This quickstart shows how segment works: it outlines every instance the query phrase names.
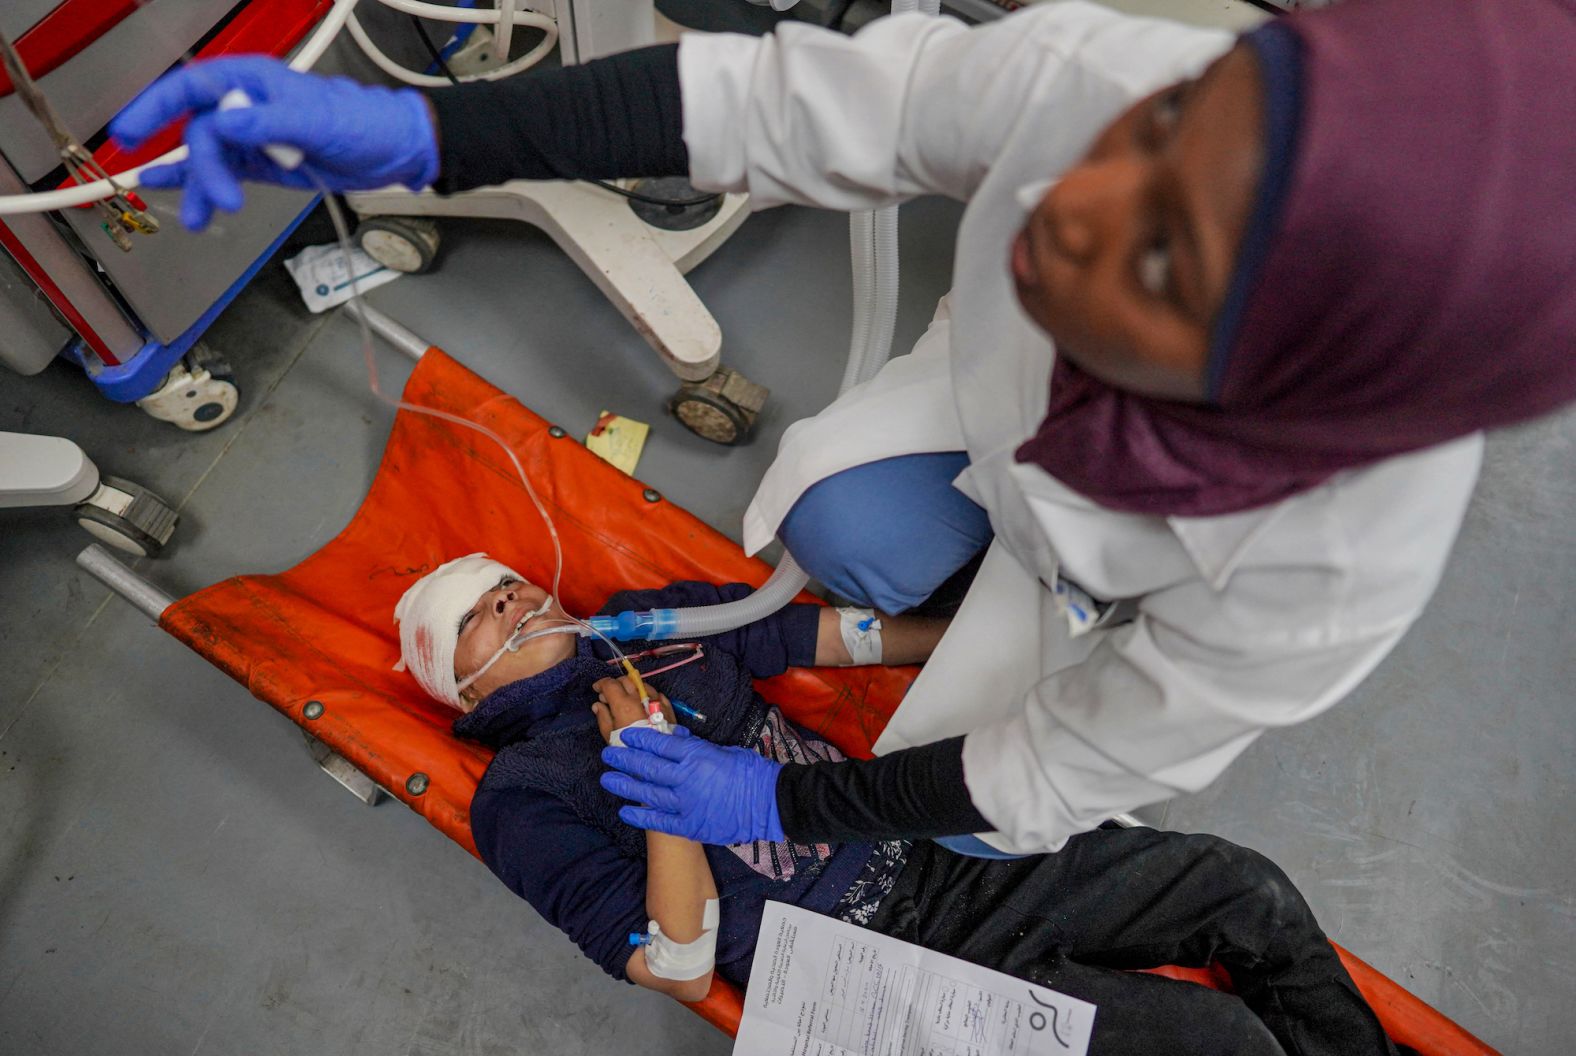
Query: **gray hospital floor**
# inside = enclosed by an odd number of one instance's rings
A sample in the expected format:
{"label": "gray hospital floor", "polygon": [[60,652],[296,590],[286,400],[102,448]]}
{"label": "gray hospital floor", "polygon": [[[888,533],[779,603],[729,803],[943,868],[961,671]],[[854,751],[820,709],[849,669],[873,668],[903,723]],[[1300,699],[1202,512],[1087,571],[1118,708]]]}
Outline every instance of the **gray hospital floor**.
{"label": "gray hospital floor", "polygon": [[[727,1040],[678,1005],[609,981],[474,860],[396,802],[368,809],[314,768],[295,728],[75,569],[71,558],[87,540],[59,511],[0,513],[0,1054],[726,1053]],[[1563,1056],[1576,1029],[1573,796],[1576,581],[1576,418],[1568,416],[1494,439],[1479,494],[1435,604],[1402,646],[1352,699],[1303,728],[1265,737],[1214,789],[1154,816],[1172,827],[1214,830],[1270,853],[1299,881],[1334,936],[1508,1054]],[[520,226],[450,223],[440,269],[376,291],[373,302],[579,436],[605,407],[654,425],[638,475],[731,535],[784,426],[830,399],[842,366],[849,312],[844,219],[790,208],[756,217],[692,277],[728,336],[727,361],[774,390],[755,445],[726,451],[689,436],[660,410],[673,380],[627,325],[545,238]],[[81,377],[60,365],[31,380],[0,376],[0,427],[71,435],[108,471],[141,480],[181,505],[184,520],[169,555],[140,567],[176,595],[237,572],[280,570],[315,550],[344,524],[368,485],[392,418],[367,392],[354,329],[342,316],[309,316],[278,266],[271,266],[214,327],[212,343],[230,355],[246,388],[235,420],[196,438],[99,399]],[[947,281],[956,207],[926,200],[904,210],[905,312],[900,344],[915,337]],[[390,387],[409,369],[386,350],[379,361]]]}

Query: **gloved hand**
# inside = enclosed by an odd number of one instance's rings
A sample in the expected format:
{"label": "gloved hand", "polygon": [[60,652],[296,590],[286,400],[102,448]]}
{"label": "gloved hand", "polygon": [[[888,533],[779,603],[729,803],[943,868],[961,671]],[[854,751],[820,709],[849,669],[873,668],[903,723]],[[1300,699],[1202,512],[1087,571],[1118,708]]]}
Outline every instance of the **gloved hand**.
{"label": "gloved hand", "polygon": [[[434,124],[425,98],[414,90],[365,86],[343,77],[331,78],[293,71],[277,60],[256,55],[190,63],[156,81],[109,123],[110,134],[129,147],[135,147],[172,121],[191,114],[184,136],[191,155],[184,162],[147,169],[141,176],[142,185],[153,188],[185,187],[180,220],[193,231],[206,228],[215,207],[233,212],[242,206],[241,178],[306,189],[314,187],[307,168],[331,191],[372,189],[399,182],[416,191],[436,180],[440,161]],[[305,155],[302,169],[284,169],[264,152],[271,145],[296,147]],[[251,107],[218,110],[221,99],[238,88],[252,101]]]}
{"label": "gloved hand", "polygon": [[622,733],[626,748],[604,748],[601,759],[615,770],[601,775],[601,785],[614,794],[644,805],[621,807],[619,817],[633,826],[716,845],[736,844],[756,839],[782,841],[784,837],[776,802],[776,781],[782,765],[743,748],[719,746],[690,735],[682,725],[669,734],[636,728]]}

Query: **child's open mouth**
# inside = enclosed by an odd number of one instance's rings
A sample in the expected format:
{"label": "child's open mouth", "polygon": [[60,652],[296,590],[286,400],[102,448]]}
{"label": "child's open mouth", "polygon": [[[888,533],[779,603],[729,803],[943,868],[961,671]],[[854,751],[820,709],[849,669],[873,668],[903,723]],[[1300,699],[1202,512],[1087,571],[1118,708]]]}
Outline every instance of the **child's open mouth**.
{"label": "child's open mouth", "polygon": [[533,610],[525,612],[516,623],[510,635],[511,640],[523,633],[529,623],[536,618],[545,614],[550,610],[553,604],[553,596],[547,595],[540,606]]}

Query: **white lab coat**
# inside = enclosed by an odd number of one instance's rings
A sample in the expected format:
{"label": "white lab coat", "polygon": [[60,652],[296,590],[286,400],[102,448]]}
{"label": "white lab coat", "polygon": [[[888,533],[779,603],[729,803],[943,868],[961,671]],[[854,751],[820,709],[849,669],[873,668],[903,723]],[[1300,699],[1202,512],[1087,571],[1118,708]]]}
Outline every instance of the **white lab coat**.
{"label": "white lab coat", "polygon": [[[1016,191],[1065,171],[1106,124],[1135,99],[1200,70],[1233,44],[1229,35],[1070,2],[1040,5],[979,29],[918,14],[881,19],[853,38],[788,23],[770,37],[687,34],[679,49],[686,143],[697,186],[750,193],[757,208],[787,202],[854,211],[933,192],[969,202],[959,232],[953,288],[918,347],[816,417],[792,426],[745,519],[745,548],[759,550],[806,487],[834,472],[898,454],[966,449],[972,463],[955,484],[987,509],[997,538],[956,620],[876,747],[883,752],[966,732],[963,760],[970,798],[998,831],[981,836],[1004,851],[1045,851],[1116,813],[1204,787],[1265,729],[1305,721],[1338,701],[1369,673],[1417,617],[1436,585],[1474,485],[1482,448],[1478,435],[1354,471],[1274,505],[1216,517],[1158,517],[1105,510],[1012,455],[1046,413],[1054,344],[1021,312],[1008,274],[1009,247],[1027,212]],[[1058,585],[1070,581],[1097,599],[1122,599],[1136,618],[1074,635]]]}

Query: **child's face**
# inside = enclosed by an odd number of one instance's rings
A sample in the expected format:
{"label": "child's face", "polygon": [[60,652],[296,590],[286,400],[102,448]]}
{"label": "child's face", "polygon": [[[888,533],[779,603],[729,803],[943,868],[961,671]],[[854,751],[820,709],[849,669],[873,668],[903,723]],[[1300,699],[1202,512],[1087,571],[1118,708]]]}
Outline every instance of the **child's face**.
{"label": "child's face", "polygon": [[[508,578],[479,597],[476,603],[462,619],[455,654],[454,668],[456,679],[462,681],[486,663],[512,636],[525,616],[541,607],[548,595],[542,588],[525,581]],[[462,692],[467,712],[494,690],[509,683],[537,674],[574,655],[578,636],[566,633],[543,636],[524,643],[516,652],[504,652],[477,680]],[[567,624],[568,617],[555,600],[551,608],[526,622],[526,632]]]}

